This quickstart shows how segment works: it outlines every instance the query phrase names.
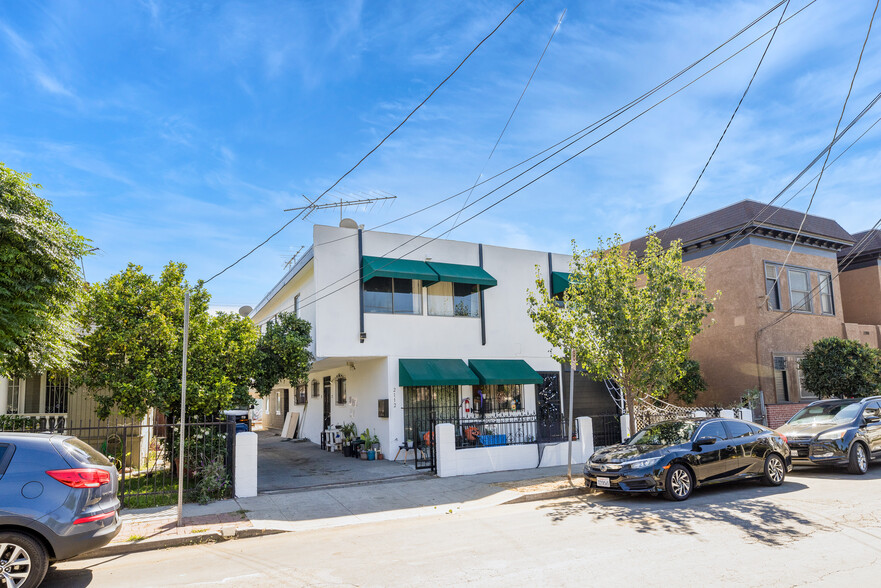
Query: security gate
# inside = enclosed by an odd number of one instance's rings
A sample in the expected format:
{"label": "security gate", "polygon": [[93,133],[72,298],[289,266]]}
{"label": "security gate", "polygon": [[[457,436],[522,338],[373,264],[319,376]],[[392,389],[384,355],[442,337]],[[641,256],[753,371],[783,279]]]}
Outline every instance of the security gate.
{"label": "security gate", "polygon": [[565,439],[563,424],[563,415],[561,409],[559,382],[559,374],[555,372],[540,372],[544,382],[537,389],[537,435],[538,441],[544,443],[561,441]]}
{"label": "security gate", "polygon": [[404,418],[405,440],[408,450],[414,450],[416,469],[430,469],[436,472],[437,464],[435,437],[435,426],[439,423],[458,423],[459,415],[459,386],[424,386],[422,387],[404,387],[403,406]]}

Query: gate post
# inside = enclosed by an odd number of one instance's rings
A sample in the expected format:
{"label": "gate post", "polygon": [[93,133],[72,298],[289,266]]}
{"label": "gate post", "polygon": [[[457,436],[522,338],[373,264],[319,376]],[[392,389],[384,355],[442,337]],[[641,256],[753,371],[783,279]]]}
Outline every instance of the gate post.
{"label": "gate post", "polygon": [[231,496],[236,496],[236,464],[235,460],[236,452],[236,424],[233,417],[228,417],[226,424],[226,457],[225,461],[228,469],[231,486]]}
{"label": "gate post", "polygon": [[233,496],[239,498],[256,497],[258,490],[257,484],[258,468],[258,434],[253,432],[242,432],[234,435],[235,443],[235,460],[233,482],[234,491]]}

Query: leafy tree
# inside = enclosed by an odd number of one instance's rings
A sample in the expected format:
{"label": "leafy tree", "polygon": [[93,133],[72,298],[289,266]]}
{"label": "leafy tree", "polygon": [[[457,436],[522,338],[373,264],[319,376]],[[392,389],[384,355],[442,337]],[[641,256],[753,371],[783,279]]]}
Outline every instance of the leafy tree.
{"label": "leafy tree", "polygon": [[77,368],[72,377],[74,385],[86,385],[97,401],[99,417],[106,418],[115,406],[123,416],[140,417],[153,407],[171,416],[179,416],[185,291],[190,289],[190,325],[188,354],[187,399],[188,413],[210,415],[225,409],[248,404],[248,391],[258,333],[251,320],[231,314],[209,315],[208,310],[209,295],[200,281],[192,288],[185,280],[185,264],[170,262],[163,270],[158,280],[144,273],[142,266],[131,264],[123,271],[92,287],[79,313],[80,326],[85,333],[80,350]]}
{"label": "leafy tree", "polygon": [[281,313],[273,320],[266,324],[266,330],[257,344],[255,364],[254,387],[261,396],[267,395],[280,380],[288,380],[291,384],[307,381],[313,357],[309,349],[312,340],[310,335],[311,327],[309,322],[298,318],[292,313]]}
{"label": "leafy tree", "polygon": [[713,310],[713,301],[705,296],[705,270],[682,265],[681,244],[676,240],[665,250],[655,234],[649,234],[645,251],[639,256],[633,251],[624,251],[620,235],[599,244],[596,251],[580,251],[574,243],[569,287],[563,295],[562,303],[551,296],[541,275],[537,275],[537,292],[528,292],[528,311],[536,330],[556,349],[558,362],[568,361],[567,352],[574,348],[580,365],[596,379],[615,379],[623,389],[630,416],[631,431],[635,431],[636,399],[648,396],[660,396],[683,375],[683,364],[694,336],[702,330],[705,317]]}
{"label": "leafy tree", "polygon": [[78,260],[89,253],[88,241],[65,223],[61,216],[52,210],[51,203],[34,193],[42,186],[28,182],[31,175],[17,172],[0,163],[0,374],[22,376],[51,370],[66,371],[73,363],[77,336],[73,313],[85,286]]}
{"label": "leafy tree", "polygon": [[691,359],[687,359],[682,362],[681,368],[682,370],[682,376],[670,384],[669,391],[677,396],[679,400],[689,405],[694,404],[699,393],[706,390],[706,383],[700,372],[700,366],[698,361]]}
{"label": "leafy tree", "polygon": [[820,397],[863,397],[877,394],[881,383],[881,352],[857,341],[843,339],[836,337],[828,337],[815,342],[811,348],[806,349],[800,363],[806,388]]}

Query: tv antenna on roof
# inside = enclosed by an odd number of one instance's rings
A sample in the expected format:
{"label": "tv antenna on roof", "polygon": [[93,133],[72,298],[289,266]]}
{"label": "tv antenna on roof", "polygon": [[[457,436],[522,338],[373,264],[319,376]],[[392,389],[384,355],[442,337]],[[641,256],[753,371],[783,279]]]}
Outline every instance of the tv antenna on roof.
{"label": "tv antenna on roof", "polygon": [[284,269],[286,269],[296,261],[300,253],[304,247],[302,244],[295,254],[293,254],[293,256],[288,259],[284,265]]}
{"label": "tv antenna on roof", "polygon": [[294,211],[306,211],[302,219],[306,219],[313,211],[336,208],[339,208],[341,221],[343,208],[349,207],[372,206],[379,202],[383,203],[394,200],[398,197],[393,195],[362,198],[351,200],[345,200],[341,196],[339,202],[331,202],[318,204],[304,195],[303,196],[310,204],[303,206],[284,209],[285,212]]}

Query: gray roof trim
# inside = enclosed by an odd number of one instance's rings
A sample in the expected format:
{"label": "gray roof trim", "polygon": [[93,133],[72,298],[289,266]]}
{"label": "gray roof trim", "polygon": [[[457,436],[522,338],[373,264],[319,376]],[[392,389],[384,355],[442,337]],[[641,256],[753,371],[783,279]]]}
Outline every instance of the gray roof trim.
{"label": "gray roof trim", "polygon": [[303,255],[279,281],[264,297],[252,311],[248,317],[253,317],[280,292],[282,288],[294,278],[314,257],[314,249],[311,245],[308,250]]}
{"label": "gray roof trim", "polygon": [[[852,246],[844,248],[838,252],[839,268],[847,262],[847,270],[857,269],[874,265],[881,259],[881,230],[877,229],[870,231],[863,231],[854,234],[855,244]],[[867,241],[859,247],[859,253],[845,262],[846,257],[851,254],[856,246],[864,237]]]}

